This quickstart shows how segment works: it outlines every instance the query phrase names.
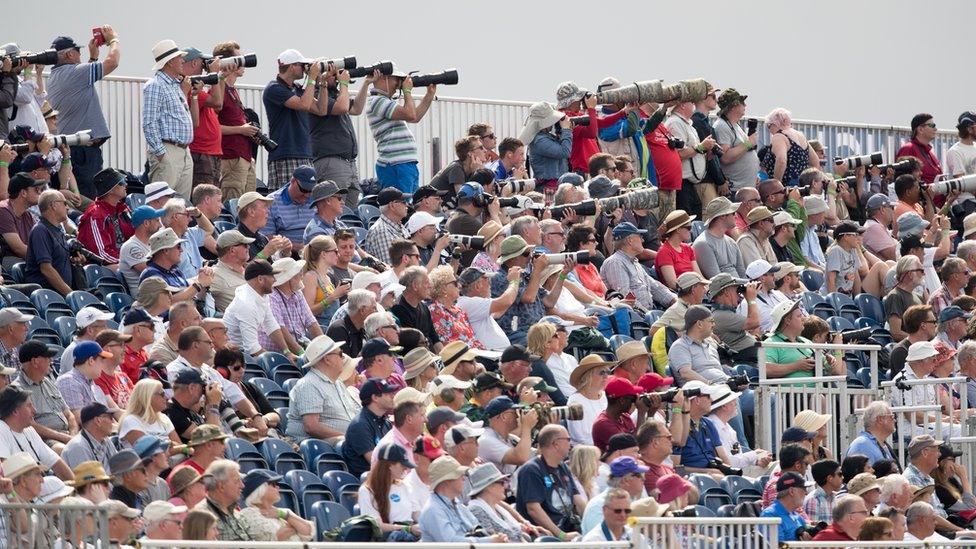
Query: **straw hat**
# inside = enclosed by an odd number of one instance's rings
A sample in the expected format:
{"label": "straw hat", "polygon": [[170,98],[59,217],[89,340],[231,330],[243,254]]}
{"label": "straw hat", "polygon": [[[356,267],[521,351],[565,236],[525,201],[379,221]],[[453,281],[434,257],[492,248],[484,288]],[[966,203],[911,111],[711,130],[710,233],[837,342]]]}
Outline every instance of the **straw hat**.
{"label": "straw hat", "polygon": [[168,61],[176,57],[185,55],[186,51],[180,49],[172,39],[164,39],[156,44],[152,49],[152,53],[155,63],[152,68],[153,71],[158,71],[162,69]]}
{"label": "straw hat", "polygon": [[616,355],[618,365],[637,356],[646,356],[650,357],[650,354],[642,341],[632,341],[624,344],[617,348]]}
{"label": "straw hat", "polygon": [[74,480],[66,482],[68,485],[76,488],[80,488],[96,482],[107,482],[111,481],[111,477],[107,475],[100,461],[86,461],[77,465],[73,470]]}
{"label": "straw hat", "polygon": [[660,504],[652,497],[647,497],[635,501],[631,503],[632,515],[634,517],[662,517],[669,511],[669,506]]}
{"label": "straw hat", "polygon": [[685,210],[675,210],[670,213],[667,216],[661,224],[661,234],[665,236],[678,229],[689,225],[698,217],[694,215],[689,215]]}
{"label": "straw hat", "polygon": [[608,366],[612,369],[615,363],[606,361],[599,355],[591,354],[580,360],[578,365],[572,372],[569,379],[569,383],[578,390],[582,390],[580,384],[582,379],[587,373],[602,367]]}
{"label": "straw hat", "polygon": [[486,246],[500,235],[502,235],[504,230],[503,226],[494,220],[490,220],[481,227],[478,231],[478,236],[484,237]]}
{"label": "straw hat", "polygon": [[832,418],[832,414],[821,414],[811,410],[803,410],[795,415],[792,426],[801,428],[813,432],[817,431],[828,423]]}
{"label": "straw hat", "polygon": [[418,347],[408,352],[403,358],[404,377],[407,381],[418,376],[429,367],[438,363],[440,357],[432,353],[427,349],[422,347]]}

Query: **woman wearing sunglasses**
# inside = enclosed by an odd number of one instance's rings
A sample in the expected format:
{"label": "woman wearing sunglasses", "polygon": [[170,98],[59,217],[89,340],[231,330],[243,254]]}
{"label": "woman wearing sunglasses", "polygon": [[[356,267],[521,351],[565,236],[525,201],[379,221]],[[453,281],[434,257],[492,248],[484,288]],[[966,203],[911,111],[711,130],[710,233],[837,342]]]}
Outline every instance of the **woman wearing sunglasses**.
{"label": "woman wearing sunglasses", "polygon": [[583,408],[583,418],[578,421],[568,421],[568,431],[574,445],[582,444],[593,445],[592,426],[598,415],[607,408],[607,400],[604,391],[611,369],[616,365],[605,361],[598,355],[589,355],[581,360],[579,364],[570,374],[570,384],[578,391],[569,397],[567,405],[580,404]]}

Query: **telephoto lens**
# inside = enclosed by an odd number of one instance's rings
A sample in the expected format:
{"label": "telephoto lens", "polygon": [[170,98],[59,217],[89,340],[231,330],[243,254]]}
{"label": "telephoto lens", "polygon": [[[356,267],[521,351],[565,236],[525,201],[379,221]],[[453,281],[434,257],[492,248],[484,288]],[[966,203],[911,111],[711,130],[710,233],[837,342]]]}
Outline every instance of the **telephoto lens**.
{"label": "telephoto lens", "polygon": [[190,79],[191,83],[200,83],[213,86],[218,84],[219,80],[219,75],[216,73],[208,73],[210,74],[191,76]]}
{"label": "telephoto lens", "polygon": [[926,185],[935,195],[943,194],[948,194],[954,191],[973,193],[976,188],[976,174],[964,176],[954,179],[939,181]]}
{"label": "telephoto lens", "polygon": [[391,75],[393,72],[393,63],[390,61],[383,61],[376,64],[368,66],[349,69],[347,69],[351,78],[359,78],[367,76],[378,70],[383,75]]}
{"label": "telephoto lens", "polygon": [[570,122],[575,126],[583,126],[585,127],[590,125],[590,119],[588,115],[579,116],[569,117]]}
{"label": "telephoto lens", "polygon": [[50,143],[55,147],[59,147],[63,145],[69,146],[85,146],[89,144],[91,140],[91,129],[78,132],[74,134],[66,135],[49,135],[47,138]]}
{"label": "telephoto lens", "polygon": [[425,74],[420,74],[411,76],[412,82],[414,87],[425,87],[429,85],[457,85],[459,80],[457,69],[449,69],[439,73]]}
{"label": "telephoto lens", "polygon": [[357,64],[355,56],[351,56],[347,57],[320,61],[320,68],[323,73],[327,71],[331,68],[335,68],[337,70],[348,70],[356,68]]}
{"label": "telephoto lens", "polygon": [[25,60],[30,65],[53,65],[57,64],[57,51],[53,49],[49,49],[38,53],[24,53],[17,57],[12,59],[14,65],[18,64],[21,60]]}
{"label": "telephoto lens", "polygon": [[450,241],[455,244],[466,246],[472,249],[483,250],[485,245],[485,239],[483,236],[473,235],[468,235],[450,234]]}
{"label": "telephoto lens", "polygon": [[589,263],[590,259],[590,255],[588,251],[582,250],[575,252],[567,252],[555,254],[545,254],[550,265],[564,265],[568,259],[572,259],[577,263]]}
{"label": "telephoto lens", "polygon": [[220,69],[225,69],[237,67],[252,68],[257,66],[257,58],[255,53],[241,55],[228,57],[220,59],[219,63]]}
{"label": "telephoto lens", "polygon": [[835,160],[835,164],[839,166],[844,165],[849,169],[853,169],[857,167],[864,166],[879,165],[883,164],[883,156],[881,152],[876,152],[869,155],[855,156],[838,159]]}
{"label": "telephoto lens", "polygon": [[535,179],[512,179],[498,182],[503,191],[507,191],[510,194],[517,194],[531,192],[535,189],[536,181]]}

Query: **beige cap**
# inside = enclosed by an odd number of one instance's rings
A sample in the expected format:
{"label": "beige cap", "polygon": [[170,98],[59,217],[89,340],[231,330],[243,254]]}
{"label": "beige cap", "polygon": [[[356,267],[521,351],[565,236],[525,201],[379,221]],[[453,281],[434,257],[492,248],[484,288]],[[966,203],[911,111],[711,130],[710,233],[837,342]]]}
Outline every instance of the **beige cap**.
{"label": "beige cap", "polygon": [[230,247],[242,244],[248,245],[254,242],[256,239],[244,236],[241,232],[235,229],[222,232],[217,238],[216,242],[218,249],[222,250]]}
{"label": "beige cap", "polygon": [[630,341],[617,348],[616,354],[617,364],[622,363],[632,358],[639,356],[650,356],[649,352],[642,341]]}
{"label": "beige cap", "polygon": [[775,266],[778,270],[774,274],[775,280],[779,281],[789,274],[802,272],[803,268],[791,262],[785,261],[775,263]]}
{"label": "beige cap", "polygon": [[173,248],[182,244],[185,240],[179,238],[172,228],[163,228],[150,236],[149,243],[150,249],[149,256],[151,257],[161,251]]}
{"label": "beige cap", "polygon": [[750,226],[760,221],[774,217],[773,214],[766,206],[758,206],[747,213],[746,220]]}
{"label": "beige cap", "polygon": [[261,201],[269,203],[274,202],[273,198],[266,197],[254,191],[250,191],[243,194],[238,200],[238,212],[256,201]]}
{"label": "beige cap", "polygon": [[712,219],[721,216],[734,214],[742,203],[730,201],[727,197],[718,197],[711,200],[705,208],[703,218],[704,223],[708,225]]}
{"label": "beige cap", "polygon": [[406,387],[397,392],[394,398],[394,408],[398,407],[402,404],[408,402],[414,402],[425,405],[429,402],[430,394],[425,392],[422,392],[412,387]]}
{"label": "beige cap", "polygon": [[849,494],[860,496],[872,490],[881,490],[882,483],[871,473],[860,473],[851,479],[846,486]]}
{"label": "beige cap", "polygon": [[120,517],[130,518],[136,518],[140,516],[140,511],[130,507],[121,501],[112,499],[99,502],[99,508],[105,510],[108,518],[109,519]]}
{"label": "beige cap", "polygon": [[434,460],[429,467],[429,486],[432,491],[443,481],[452,480],[462,478],[467,471],[469,467],[461,466],[457,460],[450,456],[443,456]]}
{"label": "beige cap", "polygon": [[689,271],[677,276],[676,285],[679,290],[687,290],[699,284],[709,284],[709,280],[702,277],[701,275],[694,271]]}

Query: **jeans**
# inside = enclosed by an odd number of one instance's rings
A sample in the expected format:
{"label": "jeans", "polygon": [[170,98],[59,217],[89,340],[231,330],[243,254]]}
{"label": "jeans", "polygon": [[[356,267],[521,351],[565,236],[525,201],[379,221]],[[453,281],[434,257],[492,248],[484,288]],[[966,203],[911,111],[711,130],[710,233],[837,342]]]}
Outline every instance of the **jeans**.
{"label": "jeans", "polygon": [[755,392],[751,389],[745,389],[739,398],[739,413],[730,420],[729,424],[735,431],[737,435],[738,441],[743,452],[751,450],[744,428],[743,416],[748,415],[753,416],[755,412]]}
{"label": "jeans", "polygon": [[70,149],[72,165],[72,171],[78,185],[78,188],[81,194],[93,200],[98,197],[94,184],[94,177],[98,172],[102,170],[103,163],[102,152],[99,147],[79,146],[72,146]]}
{"label": "jeans", "polygon": [[406,162],[397,164],[385,165],[376,164],[376,176],[380,183],[380,188],[394,187],[405,193],[412,193],[416,191],[419,186],[419,171],[416,162]]}

